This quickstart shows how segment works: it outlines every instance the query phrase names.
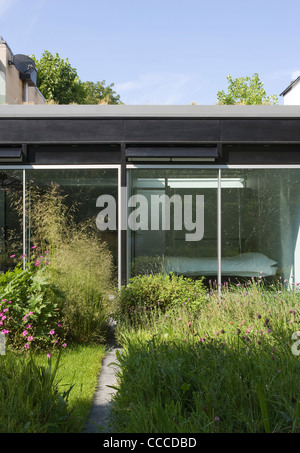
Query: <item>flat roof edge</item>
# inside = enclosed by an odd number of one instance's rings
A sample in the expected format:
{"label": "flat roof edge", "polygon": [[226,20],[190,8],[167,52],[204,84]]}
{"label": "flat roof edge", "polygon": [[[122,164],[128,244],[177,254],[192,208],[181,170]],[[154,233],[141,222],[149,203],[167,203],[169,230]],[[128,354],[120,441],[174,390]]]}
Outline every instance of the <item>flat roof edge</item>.
{"label": "flat roof edge", "polygon": [[237,105],[233,105],[229,106],[225,105],[164,105],[0,105],[0,118],[20,118],[24,119],[29,118],[131,118],[232,118],[300,118],[300,106],[274,105],[249,105],[245,106]]}

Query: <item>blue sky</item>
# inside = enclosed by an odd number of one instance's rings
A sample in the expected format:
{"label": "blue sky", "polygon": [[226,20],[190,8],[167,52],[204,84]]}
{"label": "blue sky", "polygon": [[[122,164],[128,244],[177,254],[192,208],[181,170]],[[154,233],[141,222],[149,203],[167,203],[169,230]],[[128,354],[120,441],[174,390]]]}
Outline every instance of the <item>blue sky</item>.
{"label": "blue sky", "polygon": [[300,72],[299,20],[300,14],[300,0],[290,0],[287,4],[277,0],[229,0],[225,1],[217,0],[106,0],[0,0],[0,34],[10,47],[14,54],[20,53],[40,57],[44,50],[59,54],[61,58],[69,58],[70,64],[75,67],[81,80],[104,81],[108,84],[113,83],[123,102],[136,105],[153,104],[185,105],[195,102],[202,105],[212,105],[217,102],[216,93],[222,89],[227,89],[226,75],[230,74],[234,77],[253,75],[256,71],[263,82],[268,95],[279,95]]}

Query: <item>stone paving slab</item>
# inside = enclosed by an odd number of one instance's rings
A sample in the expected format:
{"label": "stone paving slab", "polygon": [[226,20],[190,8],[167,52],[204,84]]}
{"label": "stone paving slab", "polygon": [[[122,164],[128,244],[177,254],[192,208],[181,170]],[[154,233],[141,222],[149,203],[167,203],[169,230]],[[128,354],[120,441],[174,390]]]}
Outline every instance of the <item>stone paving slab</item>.
{"label": "stone paving slab", "polygon": [[105,433],[112,432],[109,423],[109,418],[112,402],[112,397],[117,391],[109,386],[118,384],[117,383],[116,373],[119,366],[114,364],[118,362],[116,355],[117,350],[121,351],[114,339],[112,338],[108,345],[107,351],[103,360],[98,380],[98,384],[96,389],[92,406],[87,422],[83,431],[85,433]]}

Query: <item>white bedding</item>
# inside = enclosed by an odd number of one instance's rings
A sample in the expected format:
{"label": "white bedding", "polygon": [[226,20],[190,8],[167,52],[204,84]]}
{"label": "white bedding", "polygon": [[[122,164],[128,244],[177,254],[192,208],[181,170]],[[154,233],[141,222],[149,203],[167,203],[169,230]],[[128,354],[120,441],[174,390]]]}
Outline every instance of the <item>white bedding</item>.
{"label": "white bedding", "polygon": [[[246,253],[232,257],[224,257],[221,261],[221,271],[223,275],[230,276],[254,277],[259,276],[271,276],[276,274],[277,267],[277,263],[261,253]],[[169,257],[165,257],[164,261],[164,265],[166,272],[172,272],[189,276],[195,276],[216,275],[218,270],[218,263],[217,258],[209,258]]]}

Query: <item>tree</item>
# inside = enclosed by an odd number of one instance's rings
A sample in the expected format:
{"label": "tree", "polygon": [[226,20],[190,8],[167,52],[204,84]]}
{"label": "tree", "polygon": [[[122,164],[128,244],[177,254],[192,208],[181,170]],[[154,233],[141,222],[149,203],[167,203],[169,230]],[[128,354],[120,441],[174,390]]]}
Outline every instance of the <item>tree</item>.
{"label": "tree", "polygon": [[260,80],[259,76],[256,72],[252,77],[240,77],[233,79],[230,74],[227,76],[228,84],[228,92],[226,93],[222,90],[217,92],[218,104],[229,105],[239,104],[246,105],[255,105],[266,104],[271,105],[278,104],[278,97],[275,95],[267,96],[263,84]]}
{"label": "tree", "polygon": [[77,74],[77,70],[70,65],[68,58],[65,60],[59,57],[59,54],[52,55],[49,51],[44,51],[40,60],[36,59],[34,55],[32,57],[35,62],[37,70],[37,86],[40,91],[47,101],[52,101],[58,104],[65,104],[76,103],[81,104],[85,96],[85,89]]}
{"label": "tree", "polygon": [[120,96],[112,89],[113,85],[105,86],[105,81],[99,82],[83,82],[78,78],[77,70],[70,65],[68,58],[64,60],[60,57],[58,53],[54,55],[45,50],[40,59],[37,59],[34,55],[31,57],[35,62],[37,70],[37,87],[48,102],[53,102],[59,104],[120,104]]}
{"label": "tree", "polygon": [[86,93],[85,96],[85,104],[121,104],[120,98],[120,94],[119,96],[113,89],[114,84],[113,83],[108,86],[105,86],[105,79],[101,82],[94,82],[88,81],[84,83]]}

